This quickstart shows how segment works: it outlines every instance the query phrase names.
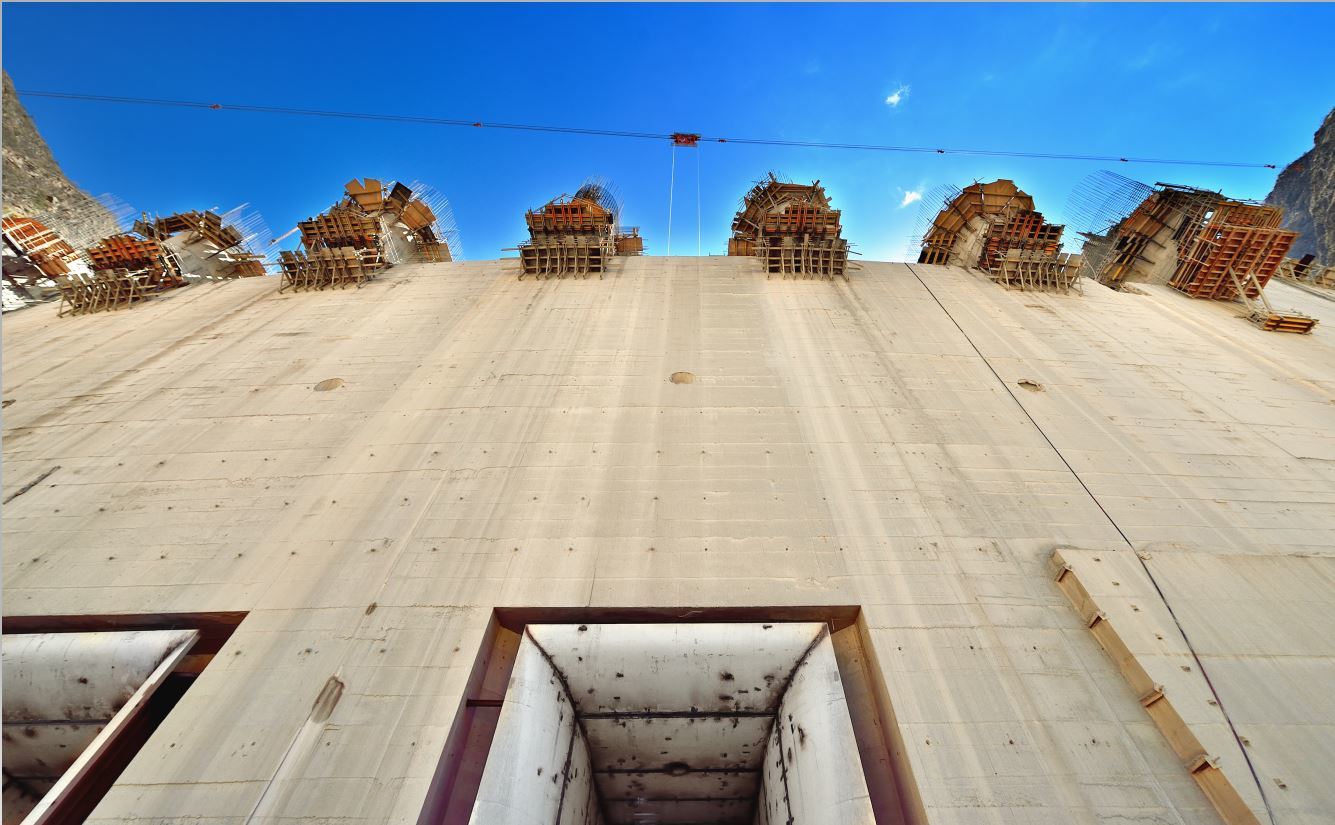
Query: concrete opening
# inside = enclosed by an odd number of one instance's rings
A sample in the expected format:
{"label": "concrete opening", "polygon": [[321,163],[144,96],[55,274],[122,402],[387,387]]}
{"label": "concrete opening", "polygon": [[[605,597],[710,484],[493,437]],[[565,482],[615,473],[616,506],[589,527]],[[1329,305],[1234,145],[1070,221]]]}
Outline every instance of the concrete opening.
{"label": "concrete opening", "polygon": [[778,623],[612,624],[531,624],[524,628],[470,819],[471,823],[552,823],[556,825],[776,825],[796,822],[869,823],[876,822],[829,628],[818,622]]}
{"label": "concrete opening", "polygon": [[3,670],[3,825],[34,825],[84,821],[126,766],[200,674],[244,613],[95,616],[7,617],[0,648]]}

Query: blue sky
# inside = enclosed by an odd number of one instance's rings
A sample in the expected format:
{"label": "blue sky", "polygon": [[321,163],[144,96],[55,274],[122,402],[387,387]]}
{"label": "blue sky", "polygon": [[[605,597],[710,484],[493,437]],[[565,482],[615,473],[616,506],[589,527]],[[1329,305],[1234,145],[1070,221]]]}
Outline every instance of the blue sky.
{"label": "blue sky", "polygon": [[[3,4],[3,63],[20,89],[227,102],[659,132],[693,131],[726,136],[1288,163],[1310,147],[1312,133],[1335,102],[1335,50],[1319,48],[1335,35],[1335,5],[1061,5],[691,5]],[[618,183],[628,223],[642,226],[651,255],[666,252],[670,146],[651,141],[28,99],[24,101],[67,174],[92,193],[111,192],[137,209],[161,213],[250,202],[277,234],[331,204],[354,175],[426,181],[450,199],[469,259],[492,258],[524,238],[522,213],[600,173]],[[906,193],[997,177],[1012,177],[1058,223],[1073,185],[1106,163],[725,145],[678,151],[673,253],[695,254],[697,162],[703,252],[722,253],[738,198],[770,168],[798,181],[820,178],[844,216],[845,234],[866,259],[901,259],[919,207],[903,205]],[[1117,164],[1115,170],[1150,183],[1161,180],[1222,189],[1235,197],[1264,198],[1277,171]]]}

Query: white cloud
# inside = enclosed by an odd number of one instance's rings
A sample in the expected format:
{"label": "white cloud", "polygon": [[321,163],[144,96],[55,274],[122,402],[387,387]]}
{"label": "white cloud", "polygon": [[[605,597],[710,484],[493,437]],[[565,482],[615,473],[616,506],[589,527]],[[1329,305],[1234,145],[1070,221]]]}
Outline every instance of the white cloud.
{"label": "white cloud", "polygon": [[901,85],[892,93],[886,97],[884,102],[891,107],[897,107],[908,95],[911,88],[907,85]]}
{"label": "white cloud", "polygon": [[922,199],[922,191],[911,190],[905,192],[900,208],[906,207]]}

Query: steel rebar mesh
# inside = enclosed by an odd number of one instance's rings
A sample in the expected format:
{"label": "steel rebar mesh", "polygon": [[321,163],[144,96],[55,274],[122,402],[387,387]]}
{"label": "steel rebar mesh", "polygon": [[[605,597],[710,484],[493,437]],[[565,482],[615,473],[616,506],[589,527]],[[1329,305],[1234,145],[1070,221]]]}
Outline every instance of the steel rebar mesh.
{"label": "steel rebar mesh", "polygon": [[460,233],[450,205],[444,194],[428,184],[416,180],[409,185],[415,195],[414,199],[423,202],[436,218],[431,227],[436,237],[447,244],[452,261],[465,260]]}
{"label": "steel rebar mesh", "polygon": [[918,202],[917,214],[914,223],[913,233],[910,237],[906,251],[906,260],[916,261],[922,249],[923,243],[935,220],[941,211],[963,193],[959,187],[949,184],[941,184],[927,191]]}

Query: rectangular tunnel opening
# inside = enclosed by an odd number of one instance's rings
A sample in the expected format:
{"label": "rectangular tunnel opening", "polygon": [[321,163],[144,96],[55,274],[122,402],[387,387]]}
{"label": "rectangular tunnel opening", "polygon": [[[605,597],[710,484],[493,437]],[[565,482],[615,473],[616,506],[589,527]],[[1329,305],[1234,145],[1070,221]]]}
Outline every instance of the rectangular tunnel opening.
{"label": "rectangular tunnel opening", "polygon": [[0,646],[3,661],[4,825],[83,822],[237,627],[245,613],[219,613],[34,616],[6,617]]}
{"label": "rectangular tunnel opening", "polygon": [[552,823],[556,825],[771,825],[807,822],[912,823],[915,794],[902,788],[906,778],[883,690],[871,683],[876,669],[864,648],[862,623],[857,608],[821,618],[801,609],[754,611],[775,621],[744,621],[747,612],[713,611],[684,623],[650,611],[497,611],[420,823]]}

